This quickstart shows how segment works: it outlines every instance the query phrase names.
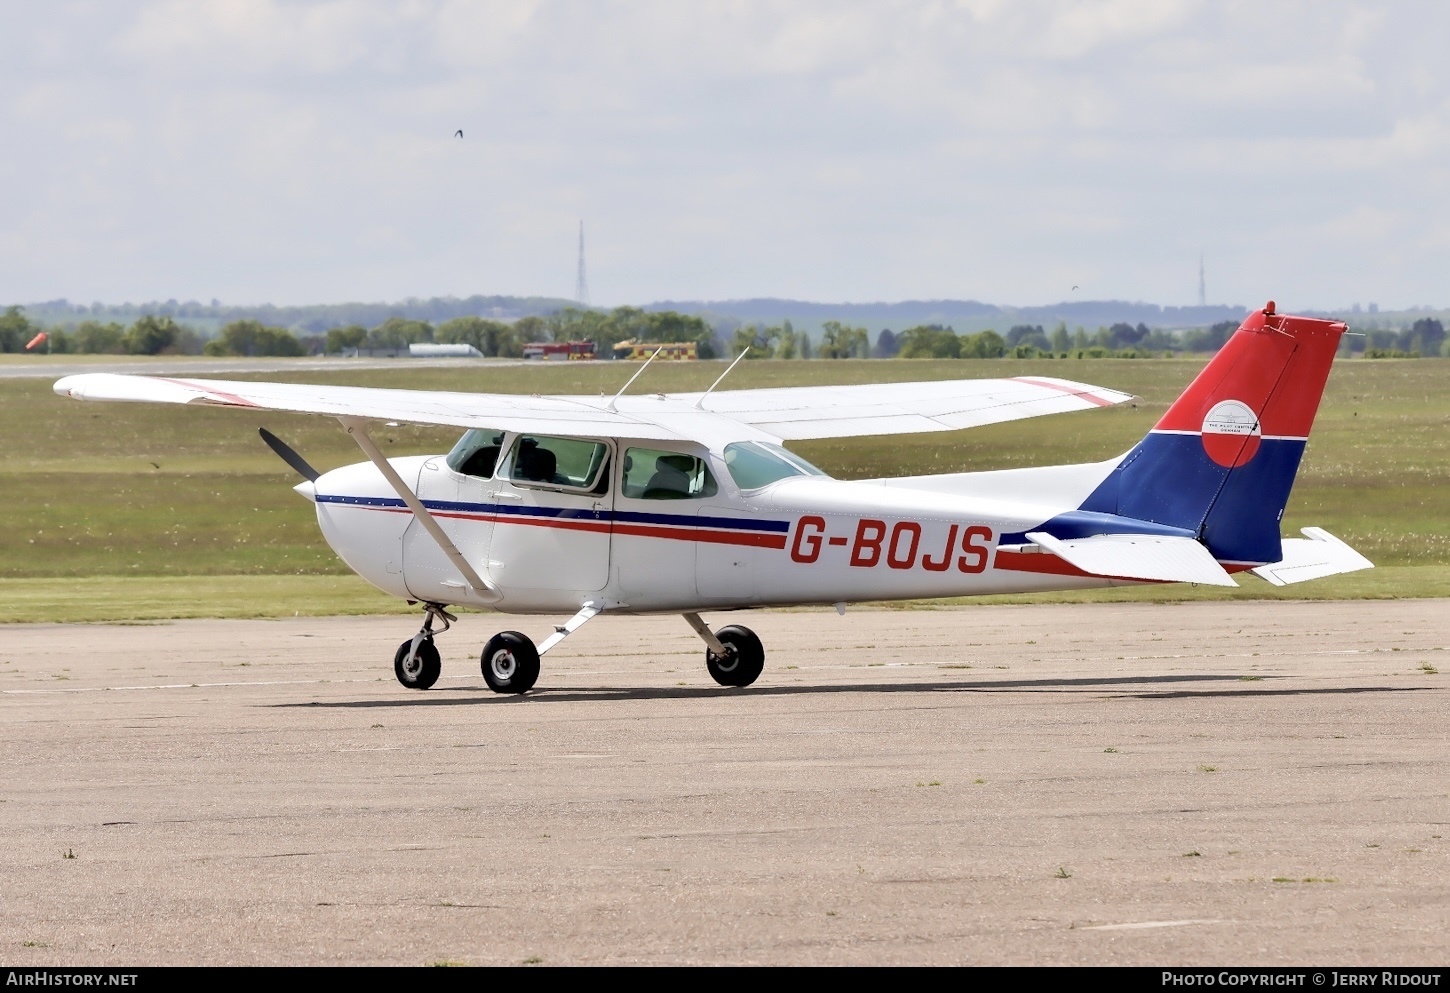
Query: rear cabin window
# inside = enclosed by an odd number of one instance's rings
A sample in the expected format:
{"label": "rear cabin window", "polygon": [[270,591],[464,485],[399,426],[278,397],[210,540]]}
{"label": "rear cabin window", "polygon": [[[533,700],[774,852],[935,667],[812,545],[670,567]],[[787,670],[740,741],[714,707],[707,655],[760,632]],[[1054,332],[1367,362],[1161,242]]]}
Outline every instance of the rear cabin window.
{"label": "rear cabin window", "polygon": [[607,479],[601,471],[607,461],[608,447],[601,442],[553,437],[524,435],[518,438],[512,448],[507,473],[508,478],[517,484],[548,486],[603,492],[607,489]]}
{"label": "rear cabin window", "polygon": [[699,458],[683,453],[632,448],[625,452],[622,493],[627,498],[650,500],[696,499],[713,496],[718,492],[718,487],[705,462]]}
{"label": "rear cabin window", "polygon": [[722,452],[729,471],[737,486],[743,490],[755,489],[785,478],[810,475],[825,476],[824,472],[798,456],[778,446],[757,442],[740,442],[727,445]]}
{"label": "rear cabin window", "polygon": [[503,433],[476,429],[465,432],[447,456],[446,461],[450,468],[459,473],[482,478],[491,478],[495,471],[504,438]]}

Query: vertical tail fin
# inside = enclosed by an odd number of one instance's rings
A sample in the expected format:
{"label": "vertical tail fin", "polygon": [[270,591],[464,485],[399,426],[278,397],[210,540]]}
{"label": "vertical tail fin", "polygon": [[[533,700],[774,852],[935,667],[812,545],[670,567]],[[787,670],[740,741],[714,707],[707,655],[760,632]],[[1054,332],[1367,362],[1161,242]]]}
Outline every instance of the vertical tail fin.
{"label": "vertical tail fin", "polygon": [[1083,504],[1081,510],[1108,513],[1194,531],[1220,562],[1274,563],[1281,558],[1279,525],[1345,324],[1275,313],[1273,302],[1251,315],[1154,427]]}

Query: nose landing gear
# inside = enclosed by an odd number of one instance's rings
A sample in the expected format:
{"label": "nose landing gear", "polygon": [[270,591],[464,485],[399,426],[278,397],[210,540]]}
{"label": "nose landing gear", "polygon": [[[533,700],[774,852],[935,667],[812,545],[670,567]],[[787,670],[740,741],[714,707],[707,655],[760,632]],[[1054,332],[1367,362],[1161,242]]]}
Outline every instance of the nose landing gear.
{"label": "nose landing gear", "polygon": [[429,602],[425,606],[426,616],[423,626],[414,637],[402,643],[395,654],[394,667],[396,677],[404,687],[421,690],[428,689],[435,684],[441,672],[441,657],[433,642],[434,633],[432,627],[435,617],[444,624],[440,634],[447,631],[456,617],[447,613],[444,605]]}

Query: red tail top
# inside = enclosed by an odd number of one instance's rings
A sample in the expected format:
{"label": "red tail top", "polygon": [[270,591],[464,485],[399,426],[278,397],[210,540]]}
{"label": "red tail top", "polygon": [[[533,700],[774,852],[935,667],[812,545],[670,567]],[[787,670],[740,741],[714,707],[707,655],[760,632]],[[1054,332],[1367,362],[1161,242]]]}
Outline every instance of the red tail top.
{"label": "red tail top", "polygon": [[1209,434],[1243,435],[1249,432],[1265,437],[1302,439],[1308,436],[1341,335],[1346,329],[1344,323],[1272,313],[1272,305],[1250,315],[1204,370],[1165,414],[1153,430],[1204,434],[1207,448]]}

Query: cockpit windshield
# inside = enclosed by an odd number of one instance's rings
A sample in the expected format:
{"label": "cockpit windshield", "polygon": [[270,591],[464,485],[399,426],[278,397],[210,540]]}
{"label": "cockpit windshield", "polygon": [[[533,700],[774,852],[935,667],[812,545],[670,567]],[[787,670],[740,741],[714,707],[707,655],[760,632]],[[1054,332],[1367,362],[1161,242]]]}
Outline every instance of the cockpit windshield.
{"label": "cockpit windshield", "polygon": [[449,467],[462,474],[491,479],[495,470],[504,436],[501,432],[474,429],[465,432],[445,459]]}
{"label": "cockpit windshield", "polygon": [[738,487],[743,490],[755,489],[791,476],[827,476],[824,472],[797,455],[779,446],[758,442],[738,442],[727,445],[723,450],[724,459],[731,475]]}

